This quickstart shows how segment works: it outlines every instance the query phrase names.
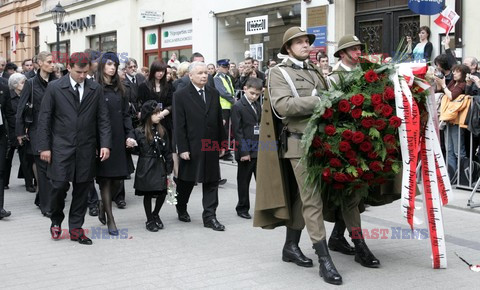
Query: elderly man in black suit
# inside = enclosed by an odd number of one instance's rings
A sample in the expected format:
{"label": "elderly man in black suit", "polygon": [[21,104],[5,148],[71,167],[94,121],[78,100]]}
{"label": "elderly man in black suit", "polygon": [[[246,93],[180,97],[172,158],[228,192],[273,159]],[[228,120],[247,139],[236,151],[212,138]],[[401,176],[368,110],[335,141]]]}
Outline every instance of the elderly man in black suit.
{"label": "elderly man in black suit", "polygon": [[[15,124],[15,112],[12,107],[10,98],[10,94],[6,79],[0,78],[0,146],[0,156],[5,157],[8,145],[7,138],[7,133],[11,143],[15,143],[15,136],[14,132]],[[0,158],[0,220],[11,215],[11,212],[4,209],[4,174],[6,163],[6,158]]]}
{"label": "elderly man in black suit", "polygon": [[187,211],[187,204],[195,182],[202,183],[203,191],[203,225],[217,231],[222,231],[226,228],[216,219],[216,209],[218,205],[218,187],[220,176],[219,157],[223,156],[227,143],[226,136],[223,126],[222,112],[220,107],[218,90],[206,85],[208,79],[207,66],[202,62],[193,62],[189,68],[190,85],[175,92],[173,100],[174,128],[180,162],[177,183],[178,200],[177,209],[179,220],[190,223],[190,217]]}
{"label": "elderly man in black suit", "polygon": [[[48,176],[51,180],[52,188],[52,213],[51,218],[52,224],[50,230],[53,239],[59,239],[61,235],[61,224],[64,218],[65,196],[69,188],[69,182],[73,182],[72,200],[69,215],[70,240],[89,245],[93,242],[84,235],[82,228],[87,207],[88,192],[92,181],[95,175],[96,161],[96,151],[98,151],[100,160],[103,161],[109,158],[112,136],[107,107],[102,88],[99,84],[86,78],[89,68],[89,62],[88,55],[84,53],[73,53],[70,57],[68,67],[69,73],[57,81],[49,85],[45,94],[39,114],[39,142],[40,158],[48,163]],[[98,150],[96,144],[100,145]]]}

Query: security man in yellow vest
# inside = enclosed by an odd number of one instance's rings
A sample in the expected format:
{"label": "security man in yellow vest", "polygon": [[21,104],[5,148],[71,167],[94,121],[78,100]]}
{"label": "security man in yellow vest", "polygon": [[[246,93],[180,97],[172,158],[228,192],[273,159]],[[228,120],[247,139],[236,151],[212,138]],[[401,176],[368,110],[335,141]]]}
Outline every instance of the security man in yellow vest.
{"label": "security man in yellow vest", "polygon": [[[219,91],[220,97],[220,103],[222,110],[223,119],[224,123],[224,127],[228,135],[231,136],[229,128],[230,124],[231,108],[235,102],[234,95],[235,97],[235,92],[232,79],[228,74],[229,68],[229,59],[222,59],[217,61],[218,68],[217,73],[214,78],[215,88]],[[230,161],[234,159],[231,152],[226,152],[224,158],[222,159]]]}

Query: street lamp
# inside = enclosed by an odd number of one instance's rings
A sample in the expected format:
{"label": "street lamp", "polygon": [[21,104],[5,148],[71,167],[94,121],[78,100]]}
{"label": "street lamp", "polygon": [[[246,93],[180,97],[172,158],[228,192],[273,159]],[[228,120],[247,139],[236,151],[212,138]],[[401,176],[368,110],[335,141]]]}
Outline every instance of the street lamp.
{"label": "street lamp", "polygon": [[25,37],[26,35],[23,31],[22,29],[21,32],[19,34],[19,42],[23,43],[25,41]]}
{"label": "street lamp", "polygon": [[51,12],[52,19],[57,28],[56,41],[56,47],[57,55],[59,55],[60,51],[60,35],[61,25],[63,22],[64,17],[66,13],[66,12],[59,2],[58,3],[50,12]]}

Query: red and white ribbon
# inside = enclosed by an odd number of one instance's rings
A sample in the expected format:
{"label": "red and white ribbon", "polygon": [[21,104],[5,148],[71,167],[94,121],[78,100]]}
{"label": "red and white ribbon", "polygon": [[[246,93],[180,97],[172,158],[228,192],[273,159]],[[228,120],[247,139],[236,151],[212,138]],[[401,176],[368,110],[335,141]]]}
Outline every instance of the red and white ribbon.
{"label": "red and white ribbon", "polygon": [[431,104],[426,105],[429,114],[426,128],[420,128],[420,112],[410,88],[414,83],[424,90],[428,89],[428,85],[421,81],[414,81],[414,73],[410,64],[400,64],[391,78],[394,84],[397,116],[402,119],[402,124],[399,128],[399,136],[403,166],[401,207],[403,213],[412,229],[415,225],[422,224],[421,220],[415,217],[415,205],[415,201],[417,180],[416,169],[418,161],[422,161],[422,175],[424,194],[424,206],[426,213],[432,249],[432,265],[435,269],[447,267],[447,262],[442,211],[441,206],[447,204],[452,191],[446,168],[432,116],[435,112]]}

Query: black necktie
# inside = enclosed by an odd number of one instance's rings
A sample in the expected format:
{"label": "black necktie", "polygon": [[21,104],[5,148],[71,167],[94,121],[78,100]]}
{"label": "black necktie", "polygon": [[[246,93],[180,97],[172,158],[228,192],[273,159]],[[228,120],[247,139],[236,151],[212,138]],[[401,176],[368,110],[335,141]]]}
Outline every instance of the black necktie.
{"label": "black necktie", "polygon": [[201,89],[198,91],[200,96],[201,96],[203,101],[204,101],[205,104],[206,102],[204,92],[204,91],[205,90]]}
{"label": "black necktie", "polygon": [[77,106],[79,105],[80,101],[80,91],[79,93],[80,84],[78,83],[76,83],[75,88],[75,102]]}
{"label": "black necktie", "polygon": [[135,84],[135,77],[132,77],[132,83]]}

